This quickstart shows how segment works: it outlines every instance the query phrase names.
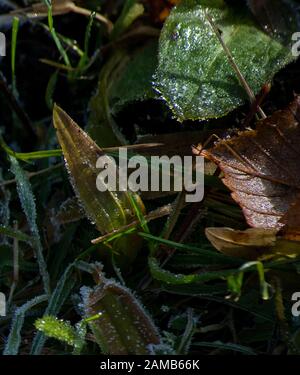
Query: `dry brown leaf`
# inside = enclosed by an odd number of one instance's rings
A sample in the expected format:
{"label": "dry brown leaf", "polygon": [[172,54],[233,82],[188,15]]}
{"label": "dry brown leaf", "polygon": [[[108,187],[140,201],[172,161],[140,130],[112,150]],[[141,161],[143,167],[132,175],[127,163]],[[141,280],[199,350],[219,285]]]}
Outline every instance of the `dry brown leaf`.
{"label": "dry brown leaf", "polygon": [[281,232],[281,234],[285,239],[293,241],[300,241],[300,196],[298,196],[297,200],[293,203],[286,214],[284,215],[280,221],[284,226]]}
{"label": "dry brown leaf", "polygon": [[297,96],[287,109],[278,111],[266,119],[258,122],[256,130],[243,131],[236,136],[219,142],[212,148],[201,152],[203,156],[213,161],[220,167],[224,174],[223,182],[232,192],[232,197],[242,208],[247,221],[250,226],[257,228],[282,228],[285,224],[280,221],[295,201],[300,192],[300,166],[299,162],[300,154],[300,128],[299,124],[300,118],[300,96]]}
{"label": "dry brown leaf", "polygon": [[181,0],[145,0],[145,3],[149,5],[151,17],[156,22],[163,22],[168,17],[173,6],[177,5],[180,1]]}
{"label": "dry brown leaf", "polygon": [[217,250],[229,256],[236,257],[250,261],[255,260],[264,260],[273,258],[284,257],[292,258],[299,257],[300,253],[300,245],[299,241],[294,241],[278,236],[277,229],[271,229],[251,228],[244,231],[235,230],[230,228],[206,228],[205,233],[208,239]]}
{"label": "dry brown leaf", "polygon": [[217,250],[227,255],[241,258],[249,260],[254,260],[265,254],[268,248],[275,246],[277,230],[271,229],[250,228],[244,231],[235,230],[230,228],[206,228],[205,233],[208,239]]}

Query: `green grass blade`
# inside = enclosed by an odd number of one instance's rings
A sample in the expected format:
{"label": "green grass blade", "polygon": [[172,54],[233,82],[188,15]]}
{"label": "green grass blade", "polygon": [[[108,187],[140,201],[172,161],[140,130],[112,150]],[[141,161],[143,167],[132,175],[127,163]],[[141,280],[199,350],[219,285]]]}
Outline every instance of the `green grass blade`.
{"label": "green grass blade", "polygon": [[89,22],[86,29],[85,35],[84,48],[84,52],[80,59],[79,63],[77,68],[80,73],[85,67],[89,60],[88,54],[89,48],[89,43],[91,35],[91,32],[93,24],[95,17],[95,12],[92,12],[90,17]]}
{"label": "green grass blade", "polygon": [[48,109],[52,111],[54,103],[53,98],[54,93],[57,82],[58,76],[58,70],[56,70],[51,76],[48,82],[45,95],[45,101],[48,108]]}
{"label": "green grass blade", "polygon": [[118,37],[139,17],[144,13],[144,6],[136,1],[137,0],[127,0],[124,5],[122,12],[120,16],[117,20],[114,26],[111,36],[112,39],[116,39]]}
{"label": "green grass blade", "polygon": [[54,150],[49,150],[32,152],[24,153],[20,152],[16,152],[9,147],[5,142],[3,138],[0,135],[0,146],[8,155],[20,160],[27,161],[38,159],[48,158],[53,157],[57,157],[62,155],[62,150],[58,149]]}
{"label": "green grass blade", "polygon": [[3,235],[8,236],[8,237],[17,239],[17,240],[29,243],[32,243],[33,238],[29,236],[18,230],[5,226],[0,225],[0,233]]}
{"label": "green grass blade", "polygon": [[16,75],[15,68],[16,54],[17,42],[17,38],[19,26],[19,18],[15,17],[13,18],[12,31],[11,51],[11,64],[12,84],[12,90],[15,97],[18,97],[16,85]]}
{"label": "green grass blade", "polygon": [[185,275],[183,274],[175,274],[169,271],[162,269],[156,259],[150,256],[149,261],[149,267],[152,275],[155,279],[163,282],[168,284],[179,285],[194,283],[205,282],[212,281],[210,280],[224,279],[233,274],[240,272],[240,269],[230,269],[219,271],[204,272],[202,273]]}
{"label": "green grass blade", "polygon": [[201,249],[201,248],[185,244],[179,243],[169,240],[154,236],[148,233],[139,232],[138,234],[142,237],[148,240],[157,242],[167,246],[175,249],[188,251],[203,257],[204,262],[205,261],[214,259],[217,263],[237,264],[241,264],[245,262],[243,260],[235,259],[219,253],[212,251]]}
{"label": "green grass blade", "polygon": [[24,172],[20,166],[18,162],[14,157],[10,156],[11,168],[15,176],[17,185],[17,189],[19,197],[22,207],[27,219],[32,234],[34,238],[32,242],[35,253],[39,267],[40,274],[42,278],[43,282],[44,289],[46,294],[50,294],[50,284],[49,275],[47,270],[47,266],[43,255],[43,251],[41,242],[39,232],[36,221],[37,217],[36,211],[35,198],[32,191],[30,183],[27,176]]}
{"label": "green grass blade", "polygon": [[219,341],[213,342],[206,342],[202,341],[204,342],[197,342],[192,345],[195,346],[200,347],[215,348],[213,349],[227,350],[242,353],[246,355],[256,355],[255,351],[248,347],[231,343],[223,343]]}
{"label": "green grass blade", "polygon": [[19,347],[21,342],[21,335],[20,333],[24,323],[26,312],[36,306],[36,305],[46,301],[48,297],[45,294],[40,296],[36,297],[31,300],[27,302],[16,310],[12,321],[12,325],[10,331],[3,353],[5,355],[17,355],[19,351]]}

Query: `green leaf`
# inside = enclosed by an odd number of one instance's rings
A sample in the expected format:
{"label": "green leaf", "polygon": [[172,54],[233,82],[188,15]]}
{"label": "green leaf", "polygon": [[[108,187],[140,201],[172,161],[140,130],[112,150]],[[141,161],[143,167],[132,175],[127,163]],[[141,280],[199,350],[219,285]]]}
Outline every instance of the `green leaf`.
{"label": "green leaf", "polygon": [[99,77],[97,89],[94,96],[91,99],[89,105],[90,113],[87,130],[92,139],[101,147],[110,147],[117,146],[121,144],[126,144],[126,140],[123,135],[119,130],[113,118],[110,103],[110,93],[111,87],[116,78],[117,73],[118,74],[120,65],[127,59],[127,55],[125,51],[121,50],[117,50],[102,68]]}
{"label": "green leaf", "polygon": [[152,87],[153,75],[157,66],[157,40],[145,44],[143,47],[129,51],[123,50],[117,50],[103,67],[99,76],[97,91],[90,101],[90,114],[88,124],[88,131],[91,137],[102,147],[109,147],[128,143],[119,129],[114,119],[114,117],[123,107],[132,102],[142,100],[150,99],[154,97],[155,93]]}
{"label": "green leaf", "polygon": [[45,317],[36,320],[35,325],[36,329],[43,333],[46,337],[54,338],[65,343],[66,343],[74,348],[73,354],[79,355],[85,343],[86,329],[87,323],[83,320],[79,322],[73,327],[69,321],[60,320],[54,316],[43,316]]}
{"label": "green leaf", "polygon": [[76,331],[71,325],[68,321],[59,320],[53,316],[43,316],[45,317],[35,320],[35,328],[42,332],[48,337],[54,338],[61,341],[65,342],[69,345],[74,346],[76,341]]}
{"label": "green leaf", "polygon": [[[239,274],[242,272],[248,272],[257,269],[262,293],[262,299],[268,299],[268,285],[265,280],[264,273],[264,265],[260,262],[248,262],[243,264],[240,268],[232,269],[226,269],[218,271],[202,271],[196,274],[175,274],[169,271],[162,268],[161,267],[157,259],[153,257],[149,257],[149,265],[150,271],[154,279],[161,281],[167,284],[178,285],[182,285],[196,283],[206,282],[219,279],[228,279],[228,277]],[[265,266],[274,267],[273,263],[269,263]]]}
{"label": "green leaf", "polygon": [[[112,232],[128,224],[134,220],[136,216],[129,197],[133,196],[143,213],[144,211],[144,206],[139,196],[128,191],[110,191],[105,178],[99,175],[100,169],[96,167],[96,163],[99,157],[102,157],[107,165],[112,165],[112,161],[82,129],[59,107],[55,105],[53,115],[53,119],[54,125],[57,131],[57,136],[63,150],[67,168],[69,172],[72,184],[79,200],[82,204],[86,214],[96,226],[99,231],[103,234]],[[136,251],[140,248],[141,242],[135,234],[134,237],[128,236],[117,239],[114,243],[114,251],[122,254],[127,258],[135,257]],[[103,187],[107,186],[106,191],[99,191],[96,184],[100,179]],[[116,167],[117,181],[119,176]]]}
{"label": "green leaf", "polygon": [[[240,84],[217,37],[207,19],[205,10],[214,21],[221,32],[223,40],[231,52],[235,61],[253,92],[258,93],[263,85],[271,80],[276,72],[293,60],[290,46],[283,46],[280,42],[263,32],[250,14],[246,6],[240,8],[227,6],[223,0],[183,0],[171,13],[165,24],[161,34],[159,50],[159,64],[155,78],[155,87],[171,108],[179,120],[192,119],[205,119],[223,116],[245,102],[247,98],[243,88]],[[291,34],[296,30],[290,29]]]}
{"label": "green leaf", "polygon": [[194,283],[205,282],[213,280],[225,278],[240,271],[238,269],[234,270],[234,269],[218,271],[204,272],[197,274],[191,274],[187,275],[181,274],[174,274],[167,270],[161,268],[156,258],[151,257],[149,260],[149,267],[152,275],[154,279],[161,281],[168,284],[178,285],[189,284]]}
{"label": "green leaf", "polygon": [[100,274],[100,282],[94,290],[87,288],[82,288],[83,304],[87,319],[84,320],[88,322],[94,334],[97,342],[101,349],[103,354],[118,355],[134,355],[149,354],[149,345],[160,345],[160,336],[152,320],[143,307],[129,289],[122,286],[110,279],[106,279]]}
{"label": "green leaf", "polygon": [[112,39],[116,39],[119,36],[139,17],[144,13],[144,6],[136,1],[137,0],[126,0],[122,12],[120,16],[117,20],[112,31],[111,36]]}
{"label": "green leaf", "polygon": [[112,87],[110,100],[112,104],[112,111],[114,114],[128,104],[135,101],[150,99],[155,97],[155,93],[152,87],[152,78],[158,63],[157,59],[158,49],[157,41],[155,40],[138,49],[129,61]]}

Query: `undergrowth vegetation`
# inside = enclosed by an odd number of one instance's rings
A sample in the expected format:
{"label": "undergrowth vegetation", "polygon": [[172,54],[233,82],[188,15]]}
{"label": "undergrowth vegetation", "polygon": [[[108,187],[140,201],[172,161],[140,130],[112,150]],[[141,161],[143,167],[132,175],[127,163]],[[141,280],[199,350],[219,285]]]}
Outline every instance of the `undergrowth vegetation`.
{"label": "undergrowth vegetation", "polygon": [[[299,155],[300,129],[300,66],[297,60],[294,35],[300,28],[300,3],[296,1],[154,0],[84,0],[0,1],[0,30],[6,35],[6,56],[0,58],[0,291],[6,296],[6,315],[0,318],[0,350],[6,355],[29,354],[251,354],[300,354],[300,323],[295,294],[300,292],[300,213],[300,178]],[[109,164],[111,157],[117,157],[120,146],[127,149],[128,157],[139,155],[148,161],[154,155],[205,157],[204,197],[200,202],[186,203],[186,191],[99,191],[97,159],[101,156]]]}

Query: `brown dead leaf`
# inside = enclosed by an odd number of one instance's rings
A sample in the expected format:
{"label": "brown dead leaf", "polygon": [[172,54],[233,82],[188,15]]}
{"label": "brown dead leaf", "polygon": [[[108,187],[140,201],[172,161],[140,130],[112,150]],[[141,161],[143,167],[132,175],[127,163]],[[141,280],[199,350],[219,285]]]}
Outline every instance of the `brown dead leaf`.
{"label": "brown dead leaf", "polygon": [[156,22],[164,22],[167,17],[168,17],[173,6],[177,5],[180,1],[181,0],[145,0],[144,2],[149,6],[151,18]]}
{"label": "brown dead leaf", "polygon": [[242,231],[236,230],[229,228],[206,228],[205,233],[208,239],[217,250],[231,257],[236,257],[250,261],[255,260],[263,260],[281,257],[294,258],[300,256],[300,245],[299,241],[293,241],[279,236],[276,229],[270,229],[252,228]]}
{"label": "brown dead leaf", "polygon": [[280,221],[284,226],[281,232],[281,234],[285,239],[293,241],[300,241],[300,196],[298,196],[297,200],[293,203],[287,212],[282,218]]}
{"label": "brown dead leaf", "polygon": [[250,226],[257,228],[282,228],[285,224],[281,220],[295,201],[300,192],[300,166],[299,162],[300,154],[300,128],[299,124],[300,118],[300,96],[297,96],[287,109],[278,111],[266,119],[258,122],[256,130],[241,131],[237,136],[218,142],[213,148],[200,152],[203,156],[215,162],[224,173],[223,183],[232,191],[232,197],[242,208],[247,221]]}
{"label": "brown dead leaf", "polygon": [[257,259],[265,253],[267,252],[267,249],[274,246],[276,242],[276,236],[277,230],[271,229],[250,228],[244,231],[235,230],[230,228],[205,228],[205,234],[208,239],[217,250],[227,255],[241,258],[249,260],[253,260]]}

